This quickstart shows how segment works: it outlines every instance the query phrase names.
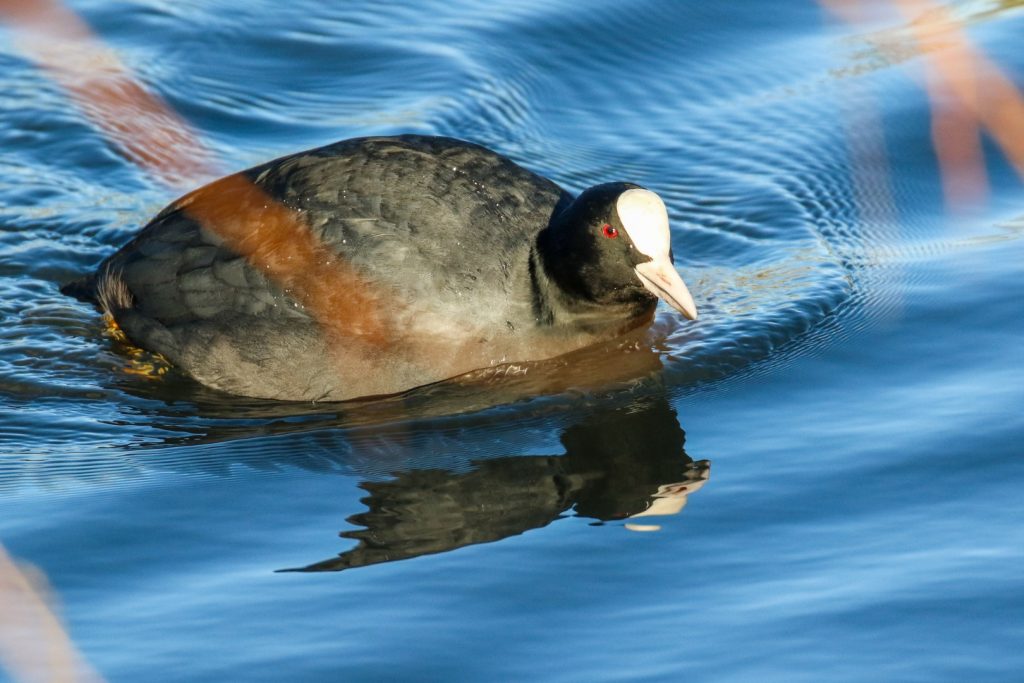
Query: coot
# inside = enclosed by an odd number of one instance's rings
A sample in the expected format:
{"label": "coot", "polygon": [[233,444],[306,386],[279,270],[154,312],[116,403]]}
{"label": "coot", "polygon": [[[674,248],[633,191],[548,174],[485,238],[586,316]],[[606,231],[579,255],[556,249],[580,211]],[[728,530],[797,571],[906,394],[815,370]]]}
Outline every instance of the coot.
{"label": "coot", "polygon": [[691,320],[697,318],[694,301],[674,267],[666,208],[657,194],[628,182],[592,186],[575,198],[552,182],[479,145],[444,137],[404,135],[353,139],[284,157],[211,183],[170,204],[92,275],[64,287],[67,293],[95,302],[134,344],[160,354],[201,383],[238,395],[291,400],[335,400],[394,393],[495,365],[550,358],[620,334],[651,321],[659,296]]}

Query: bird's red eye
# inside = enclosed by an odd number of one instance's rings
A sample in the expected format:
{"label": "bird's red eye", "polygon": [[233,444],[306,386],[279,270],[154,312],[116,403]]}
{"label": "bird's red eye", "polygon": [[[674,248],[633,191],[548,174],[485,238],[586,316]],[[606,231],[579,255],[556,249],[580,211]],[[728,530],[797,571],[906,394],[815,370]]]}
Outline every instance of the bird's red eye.
{"label": "bird's red eye", "polygon": [[608,238],[616,238],[618,235],[618,230],[614,227],[609,224],[605,224],[602,229],[603,235]]}

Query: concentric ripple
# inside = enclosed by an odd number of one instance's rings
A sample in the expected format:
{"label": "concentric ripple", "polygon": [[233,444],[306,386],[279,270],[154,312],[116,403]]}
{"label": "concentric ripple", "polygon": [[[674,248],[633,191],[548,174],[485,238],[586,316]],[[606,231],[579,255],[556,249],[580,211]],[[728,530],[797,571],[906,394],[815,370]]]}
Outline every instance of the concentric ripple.
{"label": "concentric ripple", "polygon": [[[716,41],[717,6],[682,3],[617,3],[526,2],[500,7],[469,0],[402,5],[298,2],[285,6],[257,1],[249,14],[224,14],[201,2],[177,6],[142,1],[114,10],[102,3],[81,3],[85,16],[144,81],[189,118],[230,170],[281,154],[351,136],[409,131],[453,135],[487,144],[574,190],[610,180],[631,180],[660,192],[670,208],[677,262],[698,302],[702,318],[691,325],[664,311],[645,334],[546,363],[515,364],[384,400],[340,405],[294,405],[234,398],[207,390],[173,372],[155,376],[107,335],[95,312],[58,294],[59,284],[92,268],[173,197],[121,157],[55,87],[20,57],[11,41],[0,38],[0,138],[5,150],[0,177],[0,410],[7,456],[0,458],[0,486],[18,486],[200,462],[300,462],[315,452],[343,453],[332,464],[377,459],[392,446],[402,452],[433,442],[431,453],[463,451],[468,432],[497,444],[522,429],[553,435],[560,420],[590,402],[665,390],[672,395],[784,362],[795,354],[810,353],[897,304],[900,274],[883,255],[906,248],[884,217],[895,197],[912,200],[921,188],[858,174],[850,153],[884,147],[878,132],[852,115],[899,87],[887,69],[842,72],[849,48],[823,31],[816,10],[787,15],[798,24],[779,27],[728,8],[730,22],[749,20],[754,43],[747,50],[722,50]],[[165,39],[153,42],[136,39],[155,32]]]}

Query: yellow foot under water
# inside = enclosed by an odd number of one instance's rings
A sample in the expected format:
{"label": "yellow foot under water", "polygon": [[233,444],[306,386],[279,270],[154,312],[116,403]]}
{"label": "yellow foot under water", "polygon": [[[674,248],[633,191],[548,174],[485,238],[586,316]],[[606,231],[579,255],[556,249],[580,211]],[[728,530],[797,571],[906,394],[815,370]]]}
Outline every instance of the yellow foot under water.
{"label": "yellow foot under water", "polygon": [[160,354],[148,351],[134,345],[129,339],[111,315],[105,313],[104,318],[106,330],[110,337],[116,341],[127,356],[129,361],[122,369],[125,373],[153,380],[159,379],[170,370],[170,363]]}

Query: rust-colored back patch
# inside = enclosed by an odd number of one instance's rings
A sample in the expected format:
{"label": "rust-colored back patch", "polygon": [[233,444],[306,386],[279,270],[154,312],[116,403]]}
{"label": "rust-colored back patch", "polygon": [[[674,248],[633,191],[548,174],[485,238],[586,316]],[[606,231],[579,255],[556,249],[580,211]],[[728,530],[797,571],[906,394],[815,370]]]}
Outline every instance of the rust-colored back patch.
{"label": "rust-colored back patch", "polygon": [[176,205],[206,229],[224,241],[225,247],[245,258],[250,265],[260,271],[307,310],[332,341],[345,339],[356,340],[375,348],[389,345],[394,338],[388,316],[383,313],[397,304],[394,297],[369,281],[314,235],[299,213],[278,202],[243,175],[236,174],[217,181],[183,197]]}

